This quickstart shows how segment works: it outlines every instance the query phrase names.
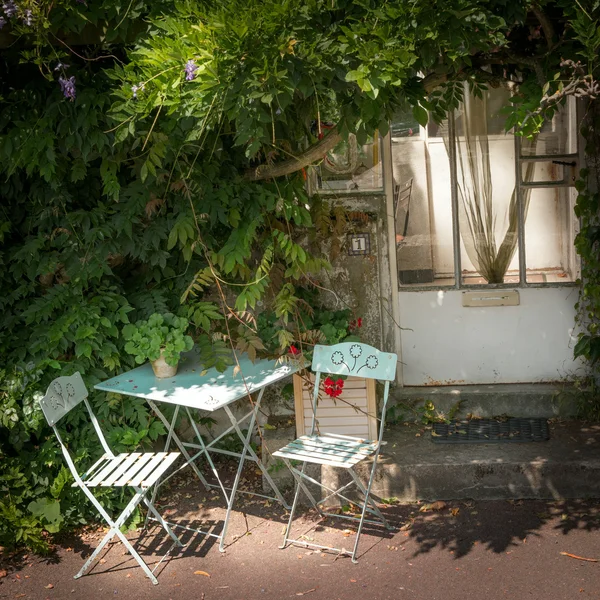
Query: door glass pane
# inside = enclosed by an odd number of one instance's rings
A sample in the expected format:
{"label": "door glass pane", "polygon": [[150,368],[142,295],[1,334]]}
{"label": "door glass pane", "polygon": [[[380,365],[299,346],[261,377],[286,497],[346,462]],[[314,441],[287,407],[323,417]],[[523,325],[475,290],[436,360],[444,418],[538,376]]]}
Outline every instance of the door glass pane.
{"label": "door glass pane", "polygon": [[573,188],[558,187],[556,188],[536,188],[529,190],[529,198],[527,202],[527,191],[523,190],[526,209],[525,232],[526,276],[527,283],[562,283],[575,281],[579,274],[579,262],[575,250],[574,239],[578,229],[578,222],[574,215],[574,206],[576,194]]}
{"label": "door glass pane", "polygon": [[518,211],[515,187],[515,156],[513,135],[504,133],[500,111],[509,102],[509,92],[506,88],[489,89],[482,97],[476,97],[465,90],[464,101],[455,115],[459,222],[461,249],[462,284],[469,285],[518,283]]}
{"label": "door glass pane", "polygon": [[521,156],[566,154],[575,153],[577,150],[577,137],[576,104],[574,98],[568,98],[567,103],[559,108],[551,120],[545,122],[540,132],[536,135],[535,143],[531,144],[523,143],[521,150]]}
{"label": "door glass pane", "polygon": [[381,142],[380,136],[376,133],[373,137],[370,137],[364,145],[359,145],[354,135],[350,134],[349,138],[339,143],[333,150],[326,154],[320,165],[315,170],[317,191],[342,192],[383,191],[383,180]]}
{"label": "door glass pane", "polygon": [[399,112],[391,123],[391,136],[394,190],[397,261],[400,287],[408,289],[418,286],[451,286],[455,284],[452,227],[450,172],[448,157],[442,136],[428,137],[426,131],[415,122],[411,112]]}

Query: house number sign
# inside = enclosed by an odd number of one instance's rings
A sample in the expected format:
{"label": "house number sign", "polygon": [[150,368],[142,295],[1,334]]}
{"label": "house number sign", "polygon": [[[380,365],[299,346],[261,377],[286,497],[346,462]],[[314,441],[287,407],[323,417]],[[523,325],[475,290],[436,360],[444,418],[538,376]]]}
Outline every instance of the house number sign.
{"label": "house number sign", "polygon": [[348,255],[353,256],[368,255],[370,252],[370,233],[358,233],[356,234],[348,234]]}

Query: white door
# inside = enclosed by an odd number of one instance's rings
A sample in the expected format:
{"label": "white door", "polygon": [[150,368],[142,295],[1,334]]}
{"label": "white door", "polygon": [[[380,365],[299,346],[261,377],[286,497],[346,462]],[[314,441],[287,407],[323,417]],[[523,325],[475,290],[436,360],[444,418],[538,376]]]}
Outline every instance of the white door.
{"label": "white door", "polygon": [[503,132],[503,118],[497,113],[509,97],[507,91],[491,90],[480,100],[468,96],[449,123],[422,128],[399,115],[391,130],[393,174],[395,185],[397,259],[404,385],[439,385],[554,381],[572,378],[582,367],[573,357],[578,265],[573,243],[577,225],[573,210],[575,195],[572,181],[578,157],[575,104],[569,105],[548,122],[535,140],[515,141],[515,136]]}

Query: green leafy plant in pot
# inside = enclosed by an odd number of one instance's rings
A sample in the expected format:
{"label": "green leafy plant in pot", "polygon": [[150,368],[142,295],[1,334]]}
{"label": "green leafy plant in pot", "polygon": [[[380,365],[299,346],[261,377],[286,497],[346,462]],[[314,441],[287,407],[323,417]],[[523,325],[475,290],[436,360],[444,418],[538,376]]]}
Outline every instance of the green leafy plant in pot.
{"label": "green leafy plant in pot", "polygon": [[127,342],[125,346],[125,351],[134,356],[136,363],[141,364],[148,360],[150,360],[155,376],[160,378],[173,377],[176,373],[181,353],[190,350],[194,344],[192,338],[186,334],[189,324],[188,320],[170,313],[155,313],[146,320],[139,321],[133,324],[129,324],[124,327],[122,333]]}

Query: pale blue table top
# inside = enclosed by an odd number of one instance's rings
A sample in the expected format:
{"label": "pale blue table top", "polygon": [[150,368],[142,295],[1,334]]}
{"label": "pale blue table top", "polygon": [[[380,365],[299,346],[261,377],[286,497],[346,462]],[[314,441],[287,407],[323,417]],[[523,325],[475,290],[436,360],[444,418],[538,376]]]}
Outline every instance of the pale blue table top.
{"label": "pale blue table top", "polygon": [[247,395],[284,378],[296,372],[299,367],[292,363],[285,364],[272,360],[262,359],[253,363],[246,354],[238,353],[239,369],[234,365],[221,374],[214,368],[205,371],[201,363],[198,351],[195,349],[183,355],[176,376],[168,378],[156,378],[149,363],[95,385],[95,389],[139,397],[159,402],[164,402],[209,411],[215,411]]}

